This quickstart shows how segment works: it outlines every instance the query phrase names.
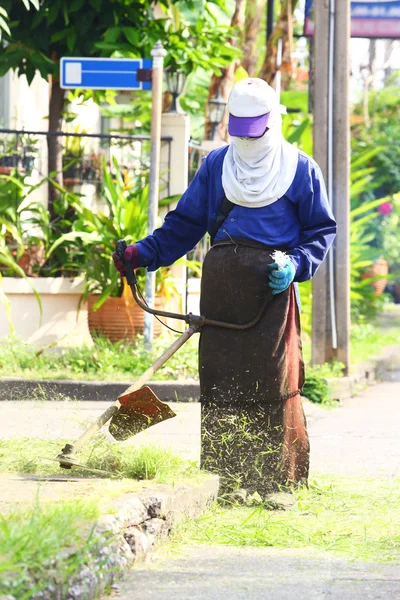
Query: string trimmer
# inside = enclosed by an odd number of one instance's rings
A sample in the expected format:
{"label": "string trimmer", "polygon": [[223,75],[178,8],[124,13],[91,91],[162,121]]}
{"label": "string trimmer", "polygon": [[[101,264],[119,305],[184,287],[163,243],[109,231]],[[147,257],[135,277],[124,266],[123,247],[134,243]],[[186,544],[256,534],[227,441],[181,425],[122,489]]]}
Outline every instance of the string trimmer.
{"label": "string trimmer", "polygon": [[110,420],[109,431],[115,440],[123,441],[156,424],[176,416],[173,410],[166,404],[160,401],[151,389],[144,385],[154,374],[194,333],[199,332],[203,325],[207,325],[239,330],[249,329],[258,323],[268,303],[267,298],[256,316],[251,322],[242,325],[213,320],[199,315],[175,313],[157,310],[149,307],[139,299],[136,277],[130,262],[124,260],[124,252],[127,246],[125,240],[119,240],[116,245],[116,251],[124,263],[126,280],[131,289],[135,301],[143,310],[158,317],[163,317],[182,320],[189,325],[188,329],[177,338],[169,348],[165,350],[143,374],[117,398],[115,402],[73,443],[67,443],[58,456],[54,460],[58,462],[62,468],[70,469],[74,466],[97,472],[101,471],[83,466],[76,460],[76,455],[89,440]]}

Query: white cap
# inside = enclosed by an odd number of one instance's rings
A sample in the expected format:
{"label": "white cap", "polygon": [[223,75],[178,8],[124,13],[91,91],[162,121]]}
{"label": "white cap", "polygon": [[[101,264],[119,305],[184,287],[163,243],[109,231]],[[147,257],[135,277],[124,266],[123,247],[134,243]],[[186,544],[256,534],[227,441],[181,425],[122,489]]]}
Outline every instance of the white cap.
{"label": "white cap", "polygon": [[258,78],[248,78],[239,81],[234,85],[228,101],[228,109],[230,114],[236,117],[257,117],[268,113],[273,109],[279,107],[279,103],[274,89],[263,80]]}

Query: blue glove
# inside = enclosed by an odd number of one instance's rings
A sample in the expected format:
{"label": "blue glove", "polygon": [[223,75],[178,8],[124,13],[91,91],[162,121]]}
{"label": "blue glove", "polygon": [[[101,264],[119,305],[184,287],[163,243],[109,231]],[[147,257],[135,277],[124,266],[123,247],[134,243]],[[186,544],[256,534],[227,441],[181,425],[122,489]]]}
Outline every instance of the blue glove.
{"label": "blue glove", "polygon": [[269,286],[273,289],[272,294],[275,295],[282,292],[287,289],[294,279],[296,271],[294,265],[290,260],[282,270],[278,270],[278,263],[273,263],[268,265],[269,275]]}

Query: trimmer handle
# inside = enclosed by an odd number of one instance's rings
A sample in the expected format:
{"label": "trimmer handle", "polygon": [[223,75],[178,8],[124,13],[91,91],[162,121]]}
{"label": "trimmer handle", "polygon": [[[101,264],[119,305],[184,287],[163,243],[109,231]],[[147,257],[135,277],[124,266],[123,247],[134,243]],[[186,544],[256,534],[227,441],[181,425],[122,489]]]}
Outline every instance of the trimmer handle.
{"label": "trimmer handle", "polygon": [[127,281],[129,285],[135,285],[137,281],[131,261],[125,259],[124,253],[127,247],[126,241],[122,239],[117,241],[116,246],[116,252],[123,263],[125,270],[125,276]]}

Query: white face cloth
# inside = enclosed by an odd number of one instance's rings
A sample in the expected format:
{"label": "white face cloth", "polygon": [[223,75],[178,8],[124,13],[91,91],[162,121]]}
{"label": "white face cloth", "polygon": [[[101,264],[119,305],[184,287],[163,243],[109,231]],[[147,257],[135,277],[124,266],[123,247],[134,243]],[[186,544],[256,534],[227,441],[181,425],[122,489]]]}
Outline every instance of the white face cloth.
{"label": "white face cloth", "polygon": [[263,207],[276,201],[284,195],[292,183],[296,172],[298,161],[298,149],[291,144],[285,141],[282,135],[282,119],[279,107],[271,110],[268,125],[268,130],[261,138],[241,138],[232,136],[230,145],[224,159],[222,174],[222,184],[226,197],[234,204],[250,207]]}

